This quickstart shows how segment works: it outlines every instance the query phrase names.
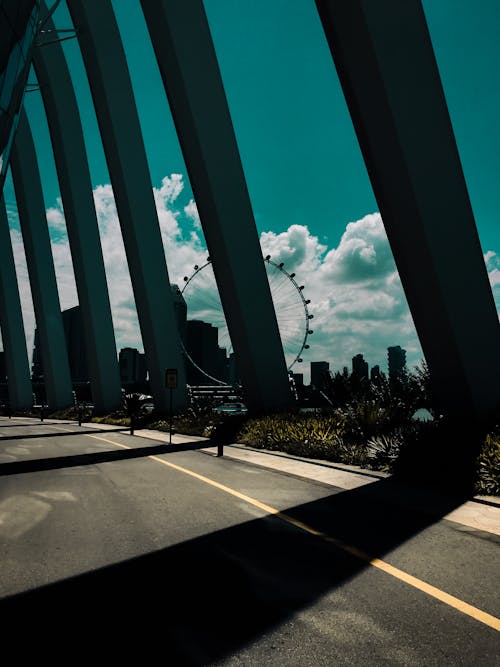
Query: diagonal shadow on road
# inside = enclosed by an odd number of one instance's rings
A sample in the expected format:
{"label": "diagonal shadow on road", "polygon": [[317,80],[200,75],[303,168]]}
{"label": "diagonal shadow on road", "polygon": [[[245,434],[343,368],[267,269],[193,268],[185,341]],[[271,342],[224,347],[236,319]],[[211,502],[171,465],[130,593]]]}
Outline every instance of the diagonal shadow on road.
{"label": "diagonal shadow on road", "polygon": [[[293,636],[293,617],[362,572],[368,565],[322,539],[298,529],[273,516],[266,516],[62,581],[1,600],[2,629],[7,643],[19,629],[36,649],[39,660],[46,654],[57,661],[69,647],[82,660],[125,659],[140,664],[195,665],[215,664],[238,651],[253,650],[252,646],[265,642],[257,662],[238,662],[234,664],[279,664],[279,655],[264,657],[273,648],[272,631],[289,622]],[[443,498],[433,515],[400,508],[389,499],[416,492],[390,479],[287,509],[287,514],[347,543],[380,557],[425,529],[462,502],[463,498]],[[446,664],[466,664],[471,655],[469,624],[476,622],[437,602],[425,606],[425,597],[402,584],[395,589],[396,600],[382,598],[378,612],[398,624],[403,609],[410,608],[406,632],[425,637],[435,635],[435,623],[448,624],[449,642],[442,657]],[[328,664],[392,664],[369,637],[369,662],[354,646],[348,662],[344,642],[332,643]],[[484,665],[495,655],[496,637],[493,630],[476,623],[482,642],[482,653],[469,664]],[[425,663],[425,641],[421,664],[439,664],[439,659]],[[348,620],[350,611],[342,608],[342,595],[337,602]],[[315,642],[305,634],[302,641]],[[339,623],[347,622],[340,612]],[[461,623],[465,624],[467,632],[461,632]],[[312,664],[301,662],[281,664]]]}
{"label": "diagonal shadow on road", "polygon": [[[72,431],[68,430],[55,432],[45,431],[42,433],[19,434],[6,436],[0,436],[0,443],[16,440],[37,439],[45,438],[64,437],[75,435],[81,435],[85,433],[81,428],[80,430]],[[120,427],[115,429],[92,429],[92,433],[114,433],[118,432],[127,433],[131,430],[127,426],[127,428]],[[44,426],[43,422],[36,425],[39,426]],[[1,428],[3,429],[3,424]]]}
{"label": "diagonal shadow on road", "polygon": [[[44,458],[9,462],[0,464],[0,476],[12,475],[88,465],[145,457],[153,455],[165,454],[185,451],[198,450],[206,446],[206,442],[200,441],[188,442],[178,445],[160,444],[123,450],[115,450]],[[64,434],[50,434],[46,436],[37,436],[43,438],[62,435],[76,435],[69,432]],[[98,430],[93,430],[93,433],[98,433]],[[77,435],[83,435],[79,431]]]}

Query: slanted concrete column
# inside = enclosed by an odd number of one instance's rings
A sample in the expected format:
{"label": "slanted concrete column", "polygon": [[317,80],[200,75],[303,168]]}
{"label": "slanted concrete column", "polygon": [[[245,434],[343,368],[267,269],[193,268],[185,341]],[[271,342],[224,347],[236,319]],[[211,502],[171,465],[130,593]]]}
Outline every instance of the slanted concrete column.
{"label": "slanted concrete column", "polygon": [[[74,271],[77,290],[84,328],[84,336],[93,402],[97,412],[104,413],[116,408],[121,402],[120,380],[115,340],[101,245],[81,122],[73,86],[62,47],[57,43],[34,48],[33,63],[40,86],[52,142]],[[44,28],[54,29],[53,21],[49,20]],[[43,8],[42,17],[46,15],[46,7]]]}
{"label": "slanted concrete column", "polygon": [[443,91],[422,7],[419,0],[315,0],[335,63],[418,334],[431,374],[436,398],[443,412],[464,422],[488,417],[500,403],[500,327]]}
{"label": "slanted concrete column", "polygon": [[164,374],[167,367],[178,368],[179,387],[174,393],[174,408],[184,407],[187,400],[184,369],[179,336],[172,301],[171,291],[146,155],[126,60],[116,20],[109,0],[68,0],[68,6],[75,26],[91,89],[117,207],[132,283],[155,406],[160,409],[168,410],[168,400]]}
{"label": "slanted concrete column", "polygon": [[24,327],[16,273],[5,205],[3,196],[0,200],[0,325],[5,355],[10,407],[15,410],[22,410],[32,406],[32,390]]}
{"label": "slanted concrete column", "polygon": [[72,404],[72,389],[66,345],[46,217],[42,188],[37,160],[30,127],[26,114],[22,109],[11,156],[11,167],[26,257],[34,309],[40,341],[46,394],[49,407],[53,409],[63,408]]}
{"label": "slanted concrete column", "polygon": [[250,201],[225,94],[202,0],[141,0],[144,13],[164,83],[196,201],[237,361],[248,404],[252,409],[269,409],[282,407],[292,402],[285,360]]}

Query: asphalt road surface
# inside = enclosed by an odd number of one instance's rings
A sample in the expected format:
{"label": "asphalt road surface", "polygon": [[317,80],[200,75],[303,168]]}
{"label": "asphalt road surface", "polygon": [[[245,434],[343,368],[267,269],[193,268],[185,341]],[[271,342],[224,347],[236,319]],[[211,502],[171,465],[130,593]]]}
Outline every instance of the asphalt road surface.
{"label": "asphalt road surface", "polygon": [[331,665],[500,666],[498,583],[499,579],[498,536],[444,520],[436,520],[388,500],[387,489],[395,496],[391,480],[381,480],[360,489],[345,490],[203,453],[198,443],[170,446],[117,431],[102,432],[73,425],[0,418],[0,627],[5,665],[35,660],[40,664],[240,665],[313,666]]}

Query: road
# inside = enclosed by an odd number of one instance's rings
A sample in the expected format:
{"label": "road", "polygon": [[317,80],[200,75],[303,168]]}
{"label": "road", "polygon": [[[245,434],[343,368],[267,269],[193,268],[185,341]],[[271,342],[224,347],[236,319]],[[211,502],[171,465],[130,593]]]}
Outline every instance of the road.
{"label": "road", "polygon": [[118,431],[100,431],[71,424],[0,418],[0,618],[4,652],[12,651],[17,661],[33,654],[57,664],[83,660],[175,665],[417,665],[499,665],[498,536],[449,521],[437,520],[388,500],[389,479],[349,491],[236,461],[210,456],[196,443],[171,446]]}

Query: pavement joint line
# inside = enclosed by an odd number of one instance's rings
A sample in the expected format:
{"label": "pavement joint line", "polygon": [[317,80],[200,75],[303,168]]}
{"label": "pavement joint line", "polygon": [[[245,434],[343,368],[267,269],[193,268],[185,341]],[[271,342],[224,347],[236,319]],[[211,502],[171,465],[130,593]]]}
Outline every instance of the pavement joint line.
{"label": "pavement joint line", "polygon": [[[362,561],[411,586],[468,616],[500,632],[500,619],[430,584],[376,557],[371,556],[363,551],[336,538],[330,536],[287,514],[260,501],[198,473],[150,454],[148,458],[194,478],[242,500],[312,535],[320,538]],[[85,433],[81,434],[125,449],[132,449],[134,448],[96,435]]]}

